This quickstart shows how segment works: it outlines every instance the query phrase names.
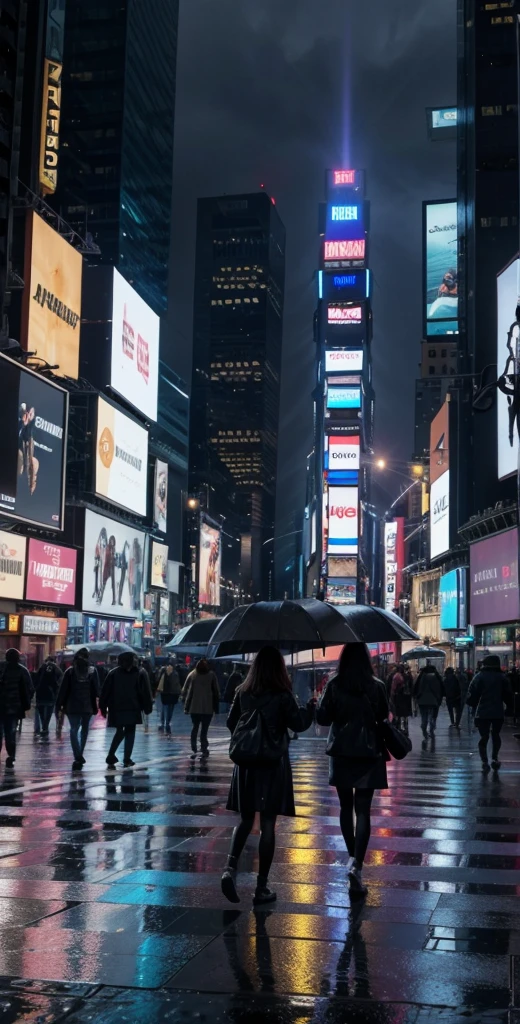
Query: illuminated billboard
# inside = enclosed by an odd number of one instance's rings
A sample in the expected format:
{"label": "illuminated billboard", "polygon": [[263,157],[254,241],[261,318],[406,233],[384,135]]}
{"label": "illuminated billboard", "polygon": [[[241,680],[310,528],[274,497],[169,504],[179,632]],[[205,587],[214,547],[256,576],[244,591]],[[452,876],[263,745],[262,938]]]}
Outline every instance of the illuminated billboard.
{"label": "illuminated billboard", "polygon": [[328,554],[346,554],[355,555],[358,551],[358,487],[329,487],[328,496]]}
{"label": "illuminated billboard", "polygon": [[439,587],[440,611],[440,628],[446,630],[467,629],[467,570],[464,566],[453,570],[443,575],[440,580]]}
{"label": "illuminated billboard", "polygon": [[458,268],[457,237],[457,201],[424,203],[424,276],[426,335],[453,333],[458,332]]}
{"label": "illuminated billboard", "polygon": [[50,194],[56,192],[58,169],[59,135],[61,111],[61,94],[62,62],[45,58],[44,63],[43,93],[40,143],[39,181],[43,194]]}
{"label": "illuminated billboard", "polygon": [[0,405],[0,435],[2,439],[2,454],[0,460],[0,512],[40,526],[58,530],[63,529],[63,504],[67,423],[68,395],[66,391],[4,355],[0,355],[0,378],[2,382],[2,401]]}
{"label": "illuminated billboard", "polygon": [[327,309],[327,322],[329,325],[348,326],[352,325],[357,326],[361,326],[363,322],[363,309],[361,305],[355,305],[351,303],[339,302],[335,303],[329,303]]}
{"label": "illuminated billboard", "polygon": [[158,459],[155,464],[154,487],[154,504],[153,515],[154,521],[157,527],[161,532],[165,533],[167,528],[168,479],[168,464]]}
{"label": "illuminated billboard", "polygon": [[498,454],[498,476],[500,480],[517,473],[518,465],[518,427],[516,419],[515,396],[515,360],[520,342],[518,327],[513,328],[510,338],[508,334],[515,320],[515,311],[519,296],[520,270],[520,260],[517,258],[497,276],[497,322],[496,355],[499,378],[499,389],[497,389],[497,432]]}
{"label": "illuminated billboard", "polygon": [[330,577],[327,579],[326,596],[325,600],[330,604],[335,605],[356,605],[357,583],[357,578],[353,577]]}
{"label": "illuminated billboard", "polygon": [[34,211],[29,211],[27,220],[25,272],[27,279],[24,295],[22,337],[23,347],[54,368],[56,374],[77,379],[79,362],[81,304],[83,259],[80,253]]}
{"label": "illuminated billboard", "polygon": [[341,203],[336,201],[327,204],[326,213],[325,238],[330,241],[356,241],[360,239],[365,239],[365,228],[364,205],[362,201],[354,201]]}
{"label": "illuminated billboard", "polygon": [[385,523],[384,532],[384,571],[385,575],[384,594],[384,606],[386,610],[393,611],[399,607],[399,597],[402,587],[402,572],[404,565],[404,519],[400,517],[392,522]]}
{"label": "illuminated billboard", "polygon": [[160,319],[121,275],[114,269],[113,288],[111,387],[120,394],[144,416],[155,421],[157,417],[158,372]]}
{"label": "illuminated billboard", "polygon": [[447,108],[442,108],[432,109],[431,114],[432,129],[437,129],[449,127],[456,127],[457,123],[457,107],[449,107]]}
{"label": "illuminated billboard", "polygon": [[359,238],[353,239],[344,238],[335,240],[325,240],[323,252],[325,262],[341,263],[346,262],[363,262],[365,259],[366,243],[365,238]]}
{"label": "illuminated billboard", "polygon": [[329,470],[343,469],[359,471],[360,465],[360,439],[359,435],[342,435],[338,436],[330,435],[328,447],[328,466]]}
{"label": "illuminated billboard", "polygon": [[357,557],[342,556],[334,555],[329,555],[327,562],[328,577],[337,578],[357,578]]}
{"label": "illuminated billboard", "polygon": [[145,534],[129,524],[118,522],[105,515],[85,510],[85,525],[82,610],[90,613],[108,615],[112,617],[135,619],[141,612],[143,597],[144,556]]}
{"label": "illuminated billboard", "polygon": [[100,496],[115,504],[144,516],[147,511],[148,432],[133,419],[102,398],[98,398],[95,458],[95,491]]}
{"label": "illuminated billboard", "polygon": [[221,534],[219,529],[211,526],[206,521],[201,521],[200,528],[199,561],[199,586],[198,599],[200,604],[216,607],[220,605],[221,546]]}
{"label": "illuminated billboard", "polygon": [[430,558],[435,558],[449,550],[451,537],[450,524],[450,482],[449,441],[449,403],[446,400],[432,422],[430,433]]}
{"label": "illuminated billboard", "polygon": [[168,545],[153,540],[151,544],[150,569],[150,586],[153,588],[167,589],[168,555]]}
{"label": "illuminated billboard", "polygon": [[60,604],[74,607],[76,595],[76,584],[77,550],[32,538],[29,540],[27,578],[25,600],[48,604]]}
{"label": "illuminated billboard", "polygon": [[24,584],[26,557],[26,548],[27,542],[26,538],[6,531],[0,531],[0,597],[15,600],[22,600],[24,595]]}
{"label": "illuminated billboard", "polygon": [[470,546],[470,620],[473,625],[491,625],[518,621],[520,614],[518,579],[518,527],[507,531],[493,535]]}
{"label": "illuminated billboard", "polygon": [[361,389],[358,387],[348,388],[350,387],[342,387],[328,386],[327,391],[327,409],[359,409],[361,406]]}
{"label": "illuminated billboard", "polygon": [[327,181],[328,189],[335,195],[341,196],[345,195],[352,196],[363,193],[364,188],[364,171],[360,170],[339,168],[327,171]]}
{"label": "illuminated billboard", "polygon": [[361,373],[363,368],[363,351],[360,349],[342,349],[340,350],[327,350],[325,354],[325,369],[326,373]]}

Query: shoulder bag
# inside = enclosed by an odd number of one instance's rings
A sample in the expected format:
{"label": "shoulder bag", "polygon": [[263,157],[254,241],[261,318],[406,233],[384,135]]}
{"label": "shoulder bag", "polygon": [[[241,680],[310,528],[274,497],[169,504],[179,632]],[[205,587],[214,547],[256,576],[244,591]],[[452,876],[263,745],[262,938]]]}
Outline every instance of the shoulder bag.
{"label": "shoulder bag", "polygon": [[382,725],[381,730],[382,739],[385,747],[388,752],[394,759],[399,760],[403,759],[412,749],[412,743],[408,736],[403,732],[392,722],[385,720]]}
{"label": "shoulder bag", "polygon": [[230,740],[229,753],[230,758],[238,767],[261,768],[275,767],[287,751],[288,747],[287,733],[285,729],[282,738],[277,740],[271,734],[264,717],[263,710],[273,697],[269,697],[263,704],[252,709],[242,712]]}
{"label": "shoulder bag", "polygon": [[[361,716],[357,716],[343,724],[333,723],[330,729],[326,749],[326,754],[333,757],[348,758],[378,758],[382,753],[377,731],[376,719],[368,696],[364,695],[360,698],[364,705]],[[365,714],[369,710],[369,715]]]}

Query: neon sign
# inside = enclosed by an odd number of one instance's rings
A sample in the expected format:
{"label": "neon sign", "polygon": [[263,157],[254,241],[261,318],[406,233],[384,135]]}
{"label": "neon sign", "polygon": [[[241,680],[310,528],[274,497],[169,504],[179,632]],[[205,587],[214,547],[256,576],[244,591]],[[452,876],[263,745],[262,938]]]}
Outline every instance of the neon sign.
{"label": "neon sign", "polygon": [[332,206],[331,211],[331,221],[345,221],[358,220],[358,206],[354,205],[348,206]]}
{"label": "neon sign", "polygon": [[359,239],[357,240],[340,240],[342,241],[330,240],[324,242],[324,260],[364,260],[365,256],[365,239]]}
{"label": "neon sign", "polygon": [[333,185],[355,185],[356,170],[333,170]]}
{"label": "neon sign", "polygon": [[333,279],[334,287],[340,288],[347,287],[355,287],[357,283],[357,275],[353,274],[351,275],[335,275]]}
{"label": "neon sign", "polygon": [[360,324],[362,321],[362,306],[328,305],[328,324],[344,324],[355,323]]}

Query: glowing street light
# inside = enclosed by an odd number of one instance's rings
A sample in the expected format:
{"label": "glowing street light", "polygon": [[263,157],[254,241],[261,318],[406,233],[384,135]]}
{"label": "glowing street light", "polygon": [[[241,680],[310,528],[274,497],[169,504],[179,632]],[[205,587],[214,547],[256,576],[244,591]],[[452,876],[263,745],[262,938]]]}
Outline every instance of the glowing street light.
{"label": "glowing street light", "polygon": [[381,469],[385,469],[386,467],[386,460],[382,458],[378,458],[380,459],[377,459],[376,464],[377,468]]}

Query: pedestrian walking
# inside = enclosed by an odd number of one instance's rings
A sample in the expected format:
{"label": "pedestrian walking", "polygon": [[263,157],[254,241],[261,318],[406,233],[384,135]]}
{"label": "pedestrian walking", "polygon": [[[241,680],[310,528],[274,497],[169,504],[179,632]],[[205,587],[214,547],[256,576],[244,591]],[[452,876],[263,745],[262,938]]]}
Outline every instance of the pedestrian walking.
{"label": "pedestrian walking", "polygon": [[349,642],[344,648],[339,661],[337,674],[329,681],[316,711],[316,719],[319,724],[330,726],[327,750],[329,758],[329,784],[336,787],[340,804],[340,826],[349,856],[348,875],[352,891],[364,895],[367,891],[362,879],[362,870],[371,832],[371,806],[375,789],[387,789],[386,751],[381,736],[381,727],[390,712],[385,685],[374,676],[370,657],[366,644]]}
{"label": "pedestrian walking", "polygon": [[450,726],[460,730],[460,724],[462,713],[462,699],[460,679],[452,667],[448,667],[444,674],[443,683],[443,687],[450,720]]}
{"label": "pedestrian walking", "polygon": [[421,727],[424,739],[427,740],[428,730],[432,741],[435,737],[435,732],[438,713],[443,697],[443,687],[442,678],[435,667],[430,662],[420,670],[416,680],[414,691],[421,717]]}
{"label": "pedestrian walking", "polygon": [[208,737],[208,731],[213,715],[219,713],[220,692],[216,675],[210,667],[206,659],[201,658],[194,670],[189,673],[185,682],[182,692],[182,698],[184,702],[184,713],[191,715],[192,724],[191,739],[191,746],[193,753],[197,754],[197,740],[200,727],[200,740],[201,750],[204,755],[209,754]]}
{"label": "pedestrian walking", "polygon": [[97,714],[97,700],[99,693],[99,682],[96,669],[89,662],[89,653],[87,648],[83,647],[75,653],[72,665],[65,672],[61,681],[55,708],[57,720],[62,711],[67,715],[70,726],[70,741],[74,757],[73,770],[80,770],[85,763],[84,752],[89,730],[91,717]]}
{"label": "pedestrian walking", "polygon": [[135,740],[136,726],[143,723],[143,716],[151,713],[153,701],[148,675],[144,669],[140,667],[134,655],[130,650],[119,655],[117,666],[108,675],[103,686],[99,703],[101,714],[108,719],[108,727],[115,727],[116,731],[110,746],[106,761],[110,767],[118,763],[116,752],[120,744],[124,741],[124,767],[133,767],[134,763],[131,757]]}
{"label": "pedestrian walking", "polygon": [[13,768],[16,756],[16,731],[18,721],[24,718],[31,705],[32,680],[27,669],[20,661],[20,653],[16,648],[11,648],[6,651],[5,660],[0,667],[0,750],[4,740],[7,754],[6,763],[6,768]]}
{"label": "pedestrian walking", "polygon": [[55,706],[63,674],[54,657],[50,655],[37,672],[35,680],[35,695],[36,711],[38,715],[42,739],[49,739],[49,725]]}
{"label": "pedestrian walking", "polygon": [[467,697],[467,703],[475,709],[475,723],[480,734],[478,746],[482,764],[482,770],[488,772],[490,768],[487,749],[489,740],[491,735],[492,753],[491,768],[496,772],[500,767],[498,756],[501,745],[501,731],[504,721],[505,707],[511,707],[513,693],[509,680],[501,670],[500,659],[497,655],[488,655],[483,660],[482,666],[471,682]]}
{"label": "pedestrian walking", "polygon": [[179,675],[173,660],[169,658],[167,664],[161,669],[158,682],[157,692],[160,696],[162,707],[162,715],[164,715],[164,723],[161,715],[161,724],[159,728],[160,731],[165,730],[166,734],[171,734],[171,722],[175,706],[179,699],[182,690]]}
{"label": "pedestrian walking", "polygon": [[237,688],[241,685],[244,680],[241,672],[236,667],[228,678],[224,691],[223,698],[224,702],[231,706],[233,702]]}
{"label": "pedestrian walking", "polygon": [[412,715],[411,696],[411,691],[409,687],[409,683],[404,670],[404,665],[400,664],[393,676],[390,695],[390,704],[393,714],[397,721],[397,726],[401,729],[408,735],[408,718]]}
{"label": "pedestrian walking", "polygon": [[233,831],[227,864],[221,879],[222,892],[230,902],[239,903],[236,882],[238,861],[253,827],[255,814],[260,813],[259,869],[253,902],[256,906],[276,901],[276,893],[268,888],[268,879],[275,848],[275,834],[277,815],[295,817],[293,782],[289,756],[288,729],[303,733],[311,725],[314,715],[314,699],[310,700],[305,708],[299,707],[292,693],[290,680],[283,657],[276,648],[266,646],[258,652],[245,681],[237,688],[227,722],[231,734],[230,755],[235,764],[226,808],[240,814],[240,822]]}
{"label": "pedestrian walking", "polygon": [[404,668],[404,672],[407,692],[410,694],[411,702],[412,716],[417,718],[418,708],[416,700],[414,696],[414,684],[415,682],[413,672],[407,663]]}

